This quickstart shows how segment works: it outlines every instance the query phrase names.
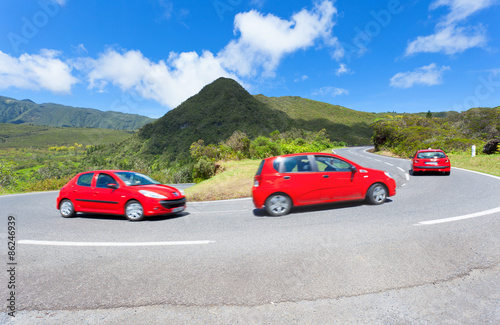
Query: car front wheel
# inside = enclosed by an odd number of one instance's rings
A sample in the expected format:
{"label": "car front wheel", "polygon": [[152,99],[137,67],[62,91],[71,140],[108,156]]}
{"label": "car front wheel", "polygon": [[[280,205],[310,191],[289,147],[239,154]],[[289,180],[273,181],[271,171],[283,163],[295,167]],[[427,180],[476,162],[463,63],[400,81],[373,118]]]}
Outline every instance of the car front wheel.
{"label": "car front wheel", "polygon": [[384,203],[387,197],[387,190],[385,186],[379,183],[371,185],[367,192],[367,199],[371,204],[378,205]]}
{"label": "car front wheel", "polygon": [[266,199],[265,205],[266,211],[272,216],[281,216],[285,215],[291,211],[292,205],[292,201],[287,195],[283,194],[273,194]]}
{"label": "car front wheel", "polygon": [[144,211],[142,206],[138,201],[134,200],[132,200],[127,203],[125,207],[125,215],[129,221],[139,221],[144,219]]}
{"label": "car front wheel", "polygon": [[73,217],[75,214],[75,210],[72,202],[68,199],[65,199],[61,201],[60,206],[60,212],[62,217],[67,218]]}

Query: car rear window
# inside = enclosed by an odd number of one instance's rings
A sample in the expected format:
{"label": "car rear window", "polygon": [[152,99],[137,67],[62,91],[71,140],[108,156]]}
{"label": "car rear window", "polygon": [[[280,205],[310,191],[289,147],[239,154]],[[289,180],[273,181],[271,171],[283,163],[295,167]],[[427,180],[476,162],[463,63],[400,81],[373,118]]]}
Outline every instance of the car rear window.
{"label": "car rear window", "polygon": [[262,172],[264,166],[265,160],[262,160],[257,170],[256,175],[256,176],[260,176]]}
{"label": "car rear window", "polygon": [[77,185],[82,186],[90,187],[92,182],[93,174],[94,173],[87,173],[89,174],[84,174],[80,176],[79,177],[77,181]]}
{"label": "car rear window", "polygon": [[424,159],[441,158],[446,158],[446,155],[442,152],[421,152],[417,154],[417,158]]}

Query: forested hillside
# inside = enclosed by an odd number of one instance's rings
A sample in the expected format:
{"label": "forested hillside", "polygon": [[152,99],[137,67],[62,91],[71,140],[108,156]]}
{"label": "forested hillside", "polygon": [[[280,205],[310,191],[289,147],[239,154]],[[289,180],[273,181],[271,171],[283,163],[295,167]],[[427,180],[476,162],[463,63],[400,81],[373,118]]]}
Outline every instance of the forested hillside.
{"label": "forested hillside", "polygon": [[373,124],[374,133],[373,140],[377,150],[389,150],[401,156],[407,156],[422,148],[439,148],[449,152],[467,150],[474,144],[480,148],[488,141],[500,137],[500,107],[494,108],[474,108],[460,113],[450,114],[445,117],[433,117],[431,113],[425,117],[417,115],[398,115],[381,120]]}
{"label": "forested hillside", "polygon": [[80,108],[49,103],[45,104],[37,104],[30,100],[18,100],[11,98],[0,96],[0,123],[24,124],[28,124],[59,127],[98,128],[102,128],[122,130],[135,130],[152,121],[149,117],[112,111],[108,111],[104,112],[96,109],[84,108]]}

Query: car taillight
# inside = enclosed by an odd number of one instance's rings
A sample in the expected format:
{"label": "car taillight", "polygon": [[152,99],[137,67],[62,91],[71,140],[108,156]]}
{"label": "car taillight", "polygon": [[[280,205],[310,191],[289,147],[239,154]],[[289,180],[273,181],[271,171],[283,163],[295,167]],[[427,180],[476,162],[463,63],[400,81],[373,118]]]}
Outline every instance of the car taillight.
{"label": "car taillight", "polygon": [[259,187],[260,183],[262,180],[262,176],[255,176],[254,179],[254,187]]}

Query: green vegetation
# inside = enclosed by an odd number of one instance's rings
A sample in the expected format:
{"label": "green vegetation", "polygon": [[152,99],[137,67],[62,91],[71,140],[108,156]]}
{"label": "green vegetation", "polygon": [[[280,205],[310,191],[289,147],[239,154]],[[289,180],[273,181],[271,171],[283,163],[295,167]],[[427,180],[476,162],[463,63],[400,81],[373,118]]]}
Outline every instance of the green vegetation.
{"label": "green vegetation", "polygon": [[285,112],[290,118],[294,120],[294,127],[300,129],[311,131],[316,131],[325,129],[330,138],[335,141],[342,141],[354,145],[365,145],[371,143],[370,138],[373,132],[369,125],[378,119],[391,115],[386,113],[379,114],[357,111],[340,106],[298,97],[284,96],[286,97],[268,97],[261,95],[256,95],[255,98],[269,107],[275,110]]}
{"label": "green vegetation", "polygon": [[377,150],[389,150],[400,156],[409,156],[419,149],[431,147],[442,149],[447,152],[460,152],[467,151],[474,144],[481,149],[489,139],[500,137],[500,107],[495,108],[475,108],[459,114],[451,114],[443,118],[429,116],[409,115],[398,115],[377,121],[372,125],[374,132],[372,139]]}
{"label": "green vegetation", "polygon": [[51,190],[60,189],[72,176],[81,171],[93,169],[94,166],[84,160],[88,150],[125,139],[131,137],[131,132],[107,129],[98,129],[58,128],[26,125],[0,124],[0,194]]}
{"label": "green vegetation", "polygon": [[500,154],[488,155],[482,154],[472,157],[471,152],[461,152],[457,153],[449,153],[448,155],[453,167],[457,167],[480,172],[489,174],[497,176],[500,176]]}
{"label": "green vegetation", "polygon": [[220,168],[221,172],[209,179],[199,183],[192,187],[186,189],[185,193],[189,201],[207,201],[225,199],[229,199],[242,198],[251,196],[251,190],[253,182],[253,178],[256,172],[261,160],[255,160],[245,159],[247,160],[229,161],[220,162]]}
{"label": "green vegetation", "polygon": [[77,143],[88,145],[100,145],[122,141],[132,136],[133,132],[108,129],[78,128],[53,127],[30,125],[24,125],[6,124],[0,123],[0,148],[47,148],[51,146],[71,146]]}
{"label": "green vegetation", "polygon": [[0,96],[0,123],[25,124],[44,125],[42,126],[89,128],[100,128],[124,130],[135,130],[154,120],[144,116],[111,111],[104,112],[94,109],[73,107],[50,103],[44,104],[37,104],[29,100],[17,100],[10,98]]}

